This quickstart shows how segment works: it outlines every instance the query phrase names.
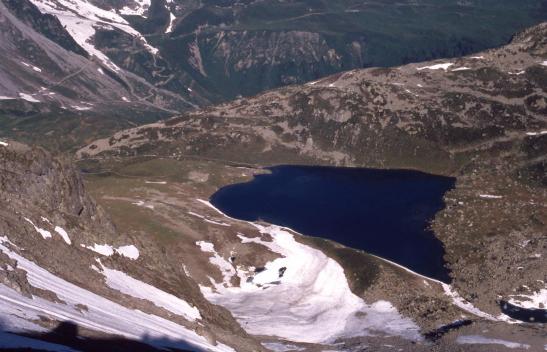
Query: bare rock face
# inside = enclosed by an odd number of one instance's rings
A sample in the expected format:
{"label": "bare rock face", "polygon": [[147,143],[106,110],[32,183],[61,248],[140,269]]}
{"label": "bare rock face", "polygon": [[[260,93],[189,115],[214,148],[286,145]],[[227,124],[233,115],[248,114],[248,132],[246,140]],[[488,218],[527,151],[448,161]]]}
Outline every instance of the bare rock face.
{"label": "bare rock face", "polygon": [[2,209],[6,212],[10,210],[28,217],[40,218],[41,216],[48,217],[50,221],[55,220],[70,223],[79,227],[93,229],[97,232],[114,233],[114,228],[104,213],[85,192],[83,181],[78,170],[67,160],[54,158],[51,154],[40,148],[33,148],[11,141],[9,146],[0,148],[0,170],[0,182],[2,189],[0,196],[0,201],[3,205]]}

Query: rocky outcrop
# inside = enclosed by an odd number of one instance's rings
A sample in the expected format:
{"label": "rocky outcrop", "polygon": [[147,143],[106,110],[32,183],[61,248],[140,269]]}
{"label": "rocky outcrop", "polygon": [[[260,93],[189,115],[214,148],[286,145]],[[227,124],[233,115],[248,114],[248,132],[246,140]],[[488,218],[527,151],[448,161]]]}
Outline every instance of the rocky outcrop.
{"label": "rocky outcrop", "polygon": [[47,215],[49,220],[61,225],[76,224],[84,229],[91,229],[95,232],[101,232],[108,236],[113,236],[115,230],[103,210],[97,207],[94,201],[86,194],[84,184],[79,172],[67,159],[59,159],[40,148],[34,148],[11,141],[9,146],[0,148],[0,182],[2,189],[0,196],[3,211],[22,214],[30,218],[39,218]]}

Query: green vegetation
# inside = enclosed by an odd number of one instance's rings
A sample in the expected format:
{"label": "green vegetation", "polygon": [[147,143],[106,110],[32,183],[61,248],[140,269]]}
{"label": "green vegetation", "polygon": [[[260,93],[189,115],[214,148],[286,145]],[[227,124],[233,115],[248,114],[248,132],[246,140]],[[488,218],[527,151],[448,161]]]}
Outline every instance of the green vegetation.
{"label": "green vegetation", "polygon": [[[344,0],[340,1],[307,0],[289,1],[209,1],[184,16],[171,36],[156,40],[167,60],[182,71],[188,72],[194,80],[220,99],[232,99],[239,95],[249,96],[268,89],[294,83],[300,83],[330,74],[355,68],[379,66],[387,67],[439,58],[460,56],[505,44],[517,32],[547,19],[547,4],[540,0],[482,0],[460,1],[451,0],[389,1]],[[187,47],[196,40],[200,50],[206,77],[189,64]],[[299,40],[286,34],[293,31],[311,33],[317,37]],[[327,49],[334,49],[338,59],[327,58]]]}

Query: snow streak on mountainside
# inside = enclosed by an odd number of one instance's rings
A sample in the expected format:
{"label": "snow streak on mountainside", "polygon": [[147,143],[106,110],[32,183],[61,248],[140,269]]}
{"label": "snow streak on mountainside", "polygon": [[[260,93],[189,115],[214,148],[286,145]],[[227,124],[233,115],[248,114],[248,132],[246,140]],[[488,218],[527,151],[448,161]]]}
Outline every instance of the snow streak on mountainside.
{"label": "snow streak on mountainside", "polygon": [[[145,121],[152,122],[193,106],[188,98],[188,90],[180,88],[181,95],[156,86],[125,67],[120,69],[119,63],[128,61],[114,61],[106,55],[109,51],[103,52],[96,48],[96,36],[119,36],[125,45],[115,45],[133,53],[138,57],[155,58],[154,50],[117,14],[88,5],[84,2],[71,3],[67,2],[58,3],[48,2],[39,3],[40,9],[28,0],[4,0],[0,5],[0,124],[0,133],[3,137],[16,135],[21,140],[41,144],[56,149],[64,149],[94,135]],[[166,80],[159,73],[158,80]],[[54,14],[42,13],[46,9]],[[136,71],[145,71],[140,66]]]}
{"label": "snow streak on mountainside", "polygon": [[135,37],[136,40],[142,41],[145,47],[155,56],[159,50],[149,45],[140,33],[130,26],[128,22],[114,11],[108,11],[95,6],[84,0],[31,0],[43,13],[47,13],[55,15],[65,27],[76,41],[79,44],[91,55],[96,56],[104,64],[115,71],[120,71],[120,68],[116,65],[103,53],[94,46],[92,39],[95,34],[97,28],[104,28],[108,29],[113,27],[123,31]]}

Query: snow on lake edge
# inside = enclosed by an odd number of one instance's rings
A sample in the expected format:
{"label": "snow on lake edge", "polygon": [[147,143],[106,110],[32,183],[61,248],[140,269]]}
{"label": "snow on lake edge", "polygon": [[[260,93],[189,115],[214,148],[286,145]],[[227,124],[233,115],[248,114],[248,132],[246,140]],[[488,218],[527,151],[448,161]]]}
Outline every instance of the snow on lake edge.
{"label": "snow on lake edge", "polygon": [[526,295],[526,294],[511,295],[510,297],[509,303],[522,308],[529,309],[547,309],[547,287],[531,294]]}
{"label": "snow on lake edge", "polygon": [[[331,342],[341,337],[353,337],[374,334],[393,335],[416,341],[422,341],[419,327],[409,318],[401,316],[391,302],[379,301],[369,304],[351,292],[344,270],[337,262],[320,251],[296,241],[292,230],[274,225],[263,226],[250,222],[242,221],[257,228],[261,233],[271,235],[273,242],[262,241],[258,238],[252,239],[241,238],[242,242],[248,239],[261,244],[284,257],[267,263],[264,270],[253,276],[252,280],[239,269],[237,273],[242,283],[240,287],[217,284],[213,288],[200,286],[203,294],[211,302],[225,307],[230,310],[243,327],[251,334],[275,336],[298,342],[319,343]],[[215,250],[208,242],[200,242],[199,246],[206,251]],[[206,200],[197,199],[202,203],[225,215]]]}

